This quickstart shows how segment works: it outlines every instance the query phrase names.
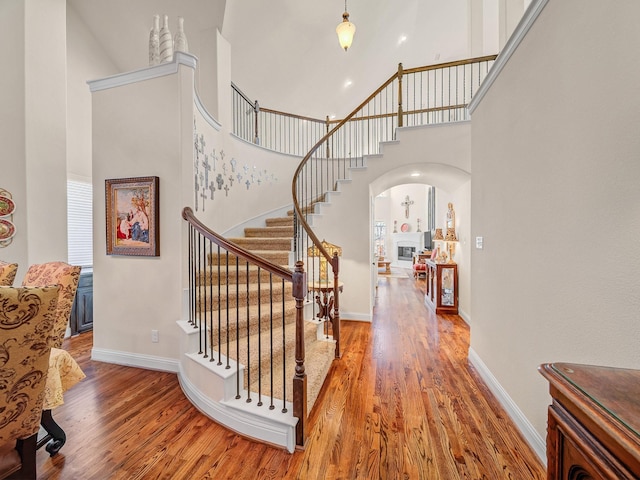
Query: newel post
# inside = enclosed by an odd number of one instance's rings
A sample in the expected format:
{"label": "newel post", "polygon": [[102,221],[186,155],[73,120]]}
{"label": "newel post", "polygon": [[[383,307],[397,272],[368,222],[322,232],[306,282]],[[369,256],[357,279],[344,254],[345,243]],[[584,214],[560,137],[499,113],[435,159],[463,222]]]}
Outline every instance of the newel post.
{"label": "newel post", "polygon": [[303,317],[304,301],[307,294],[307,277],[304,271],[304,263],[299,259],[295,265],[295,269],[293,275],[293,296],[296,301],[296,307],[295,336],[296,340],[295,353],[295,360],[296,364],[293,382],[293,416],[298,418],[298,422],[296,426],[296,445],[303,446],[306,436],[305,430],[307,417],[307,376],[305,370],[304,319]]}
{"label": "newel post", "polygon": [[403,104],[402,97],[402,88],[403,66],[401,62],[398,65],[398,75],[397,73],[398,79],[398,127],[403,127],[403,111],[402,102]]}
{"label": "newel post", "polygon": [[336,343],[335,348],[335,358],[341,358],[340,335],[340,317],[339,304],[340,290],[341,290],[339,282],[339,260],[338,253],[334,251],[334,255],[332,259],[332,264],[334,276],[334,287],[333,291],[334,297],[334,309],[332,323],[332,329],[333,337]]}
{"label": "newel post", "polygon": [[255,132],[254,142],[257,146],[258,145],[260,144],[259,135],[259,115],[260,109],[259,105],[258,100],[256,100],[254,106],[254,118],[255,126],[254,124]]}

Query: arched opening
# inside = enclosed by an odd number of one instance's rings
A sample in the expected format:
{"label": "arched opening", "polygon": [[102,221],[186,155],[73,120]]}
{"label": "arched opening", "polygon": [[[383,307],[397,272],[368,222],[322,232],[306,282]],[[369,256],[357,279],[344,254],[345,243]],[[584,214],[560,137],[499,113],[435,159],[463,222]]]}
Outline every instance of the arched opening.
{"label": "arched opening", "polygon": [[412,269],[412,258],[406,256],[425,249],[427,242],[424,235],[436,228],[447,229],[447,215],[448,205],[452,204],[455,210],[455,229],[458,241],[453,260],[458,264],[461,314],[464,317],[470,315],[470,223],[470,199],[471,177],[470,173],[452,166],[438,163],[417,163],[404,165],[386,172],[370,183],[371,213],[370,231],[372,259],[371,278],[371,302],[375,305],[375,292],[379,274],[378,257],[382,250],[386,260],[391,260],[391,268],[404,269]]}

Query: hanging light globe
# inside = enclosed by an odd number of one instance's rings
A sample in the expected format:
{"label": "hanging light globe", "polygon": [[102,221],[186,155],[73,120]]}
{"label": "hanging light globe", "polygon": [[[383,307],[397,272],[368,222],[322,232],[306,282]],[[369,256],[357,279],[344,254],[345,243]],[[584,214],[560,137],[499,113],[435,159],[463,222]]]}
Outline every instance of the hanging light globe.
{"label": "hanging light globe", "polygon": [[337,26],[336,30],[341,48],[342,47],[346,52],[350,46],[351,46],[356,29],[355,25],[349,21],[349,14],[346,10],[346,1],[345,3],[345,11],[343,14],[343,21]]}

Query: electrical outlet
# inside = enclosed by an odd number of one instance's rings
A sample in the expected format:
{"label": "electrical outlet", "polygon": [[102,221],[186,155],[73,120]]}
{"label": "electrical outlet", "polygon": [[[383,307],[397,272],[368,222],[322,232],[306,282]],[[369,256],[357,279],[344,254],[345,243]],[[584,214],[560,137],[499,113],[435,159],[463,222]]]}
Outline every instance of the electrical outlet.
{"label": "electrical outlet", "polygon": [[483,237],[479,236],[477,236],[476,239],[476,249],[483,249]]}
{"label": "electrical outlet", "polygon": [[151,333],[151,339],[152,343],[158,343],[159,341],[159,331],[157,330],[152,330]]}

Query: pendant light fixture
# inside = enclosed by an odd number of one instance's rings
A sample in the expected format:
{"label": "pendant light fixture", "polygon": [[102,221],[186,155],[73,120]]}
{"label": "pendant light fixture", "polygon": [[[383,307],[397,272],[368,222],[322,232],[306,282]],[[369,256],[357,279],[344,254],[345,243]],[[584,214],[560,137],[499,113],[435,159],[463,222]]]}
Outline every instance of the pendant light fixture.
{"label": "pendant light fixture", "polygon": [[347,10],[347,1],[345,0],[345,10],[342,16],[343,20],[337,27],[336,30],[338,37],[340,45],[346,52],[350,46],[351,46],[356,29],[355,25],[349,21],[349,14]]}

